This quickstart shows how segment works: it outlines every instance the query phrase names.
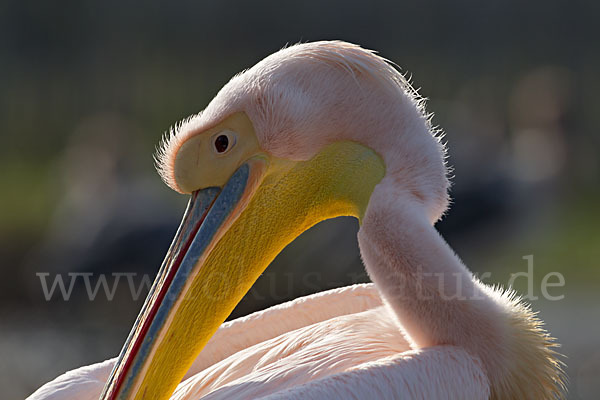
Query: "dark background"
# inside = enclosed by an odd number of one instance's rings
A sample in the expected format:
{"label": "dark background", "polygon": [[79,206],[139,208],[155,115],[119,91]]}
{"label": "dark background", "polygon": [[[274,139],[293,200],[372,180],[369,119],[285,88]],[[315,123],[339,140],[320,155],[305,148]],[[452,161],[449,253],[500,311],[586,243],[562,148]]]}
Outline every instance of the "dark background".
{"label": "dark background", "polygon": [[[524,256],[534,255],[533,305],[563,346],[571,399],[593,399],[600,390],[600,234],[598,230],[600,115],[599,3],[591,1],[440,1],[295,1],[78,1],[54,2],[0,1],[0,10],[0,382],[3,398],[21,398],[64,371],[117,355],[147,292],[134,301],[124,280],[110,302],[102,292],[90,302],[83,280],[76,281],[68,302],[56,293],[46,302],[39,273],[48,273],[49,285],[59,273],[69,285],[69,273],[88,272],[93,286],[104,272],[112,285],[115,273],[138,273],[133,279],[138,286],[147,273],[152,279],[173,235],[187,200],[163,186],[153,167],[152,153],[161,135],[172,123],[203,108],[231,76],[289,43],[338,38],[377,50],[407,72],[435,115],[434,122],[445,130],[454,169],[453,207],[437,227],[473,271],[493,274],[486,282],[507,285],[510,274],[528,270]],[[342,218],[320,224],[302,236],[279,256],[234,313],[238,316],[304,294],[368,279],[363,271],[356,243],[357,222]],[[548,272],[561,272],[566,286],[549,288],[551,296],[566,296],[557,302],[544,299],[539,288]],[[514,285],[525,295],[529,288],[524,277]]]}

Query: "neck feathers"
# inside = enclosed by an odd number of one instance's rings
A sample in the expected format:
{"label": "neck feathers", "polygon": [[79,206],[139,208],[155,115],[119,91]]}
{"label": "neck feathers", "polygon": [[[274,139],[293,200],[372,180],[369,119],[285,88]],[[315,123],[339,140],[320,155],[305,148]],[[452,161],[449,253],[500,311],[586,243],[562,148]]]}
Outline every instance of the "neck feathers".
{"label": "neck feathers", "polygon": [[485,285],[475,278],[432,226],[419,200],[388,185],[385,178],[372,195],[359,235],[359,243],[367,271],[398,319],[406,336],[416,349],[446,344],[461,347],[482,364],[489,380],[491,399],[560,398],[564,387],[564,376],[554,348],[558,346],[542,327],[541,320],[512,292],[503,292]]}

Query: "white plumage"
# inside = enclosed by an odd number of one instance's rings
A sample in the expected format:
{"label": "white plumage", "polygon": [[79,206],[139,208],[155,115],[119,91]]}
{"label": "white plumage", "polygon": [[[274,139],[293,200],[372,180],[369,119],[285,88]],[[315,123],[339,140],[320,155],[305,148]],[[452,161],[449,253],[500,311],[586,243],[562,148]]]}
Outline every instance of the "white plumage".
{"label": "white plumage", "polygon": [[[392,399],[406,398],[433,399],[453,398],[486,399],[489,394],[484,373],[467,353],[441,347],[418,351],[413,351],[402,335],[398,335],[399,328],[373,284],[362,284],[332,290],[301,298],[225,323],[211,339],[171,398],[175,400],[192,399],[324,399],[334,395],[346,399],[363,399],[367,398]],[[43,386],[29,400],[95,400],[99,397],[116,359],[111,359],[104,362],[76,369]],[[454,391],[448,391],[448,387],[427,384],[428,376],[441,373],[453,375]],[[429,387],[430,392],[423,392],[423,387]]]}

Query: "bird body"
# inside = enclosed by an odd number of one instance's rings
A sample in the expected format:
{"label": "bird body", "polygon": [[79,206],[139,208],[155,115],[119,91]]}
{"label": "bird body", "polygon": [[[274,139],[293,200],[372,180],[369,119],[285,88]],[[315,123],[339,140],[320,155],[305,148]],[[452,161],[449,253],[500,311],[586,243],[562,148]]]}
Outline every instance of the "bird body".
{"label": "bird body", "polygon": [[[341,397],[351,399],[368,398],[376,394],[379,399],[409,398],[416,392],[423,398],[455,398],[466,396],[470,399],[486,399],[489,391],[484,373],[474,360],[465,352],[450,348],[435,348],[424,351],[413,350],[403,336],[398,334],[399,327],[389,309],[383,304],[378,291],[373,284],[359,284],[303,297],[223,324],[205,347],[171,397],[172,400],[199,399],[259,399],[301,399]],[[47,384],[30,398],[50,400],[94,400],[98,398],[117,358],[76,369]],[[441,368],[451,386],[427,385],[427,368]],[[363,379],[362,371],[368,371],[368,379]],[[428,387],[431,392],[424,392],[422,387]]]}
{"label": "bird body", "polygon": [[[317,42],[291,46],[272,55],[230,81],[203,112],[182,122],[166,137],[158,155],[159,172],[170,188],[193,195],[178,233],[118,360],[58,378],[34,394],[31,399],[69,399],[53,388],[64,387],[81,392],[84,385],[103,399],[265,398],[272,399],[378,398],[438,399],[455,398],[486,399],[556,398],[562,396],[563,376],[552,341],[535,315],[514,293],[487,286],[474,277],[433,226],[448,207],[445,149],[424,110],[424,103],[408,83],[383,57],[345,42]],[[297,236],[320,220],[348,214],[359,219],[358,241],[365,268],[374,283],[345,288],[303,298],[221,325],[233,308],[277,254]]]}

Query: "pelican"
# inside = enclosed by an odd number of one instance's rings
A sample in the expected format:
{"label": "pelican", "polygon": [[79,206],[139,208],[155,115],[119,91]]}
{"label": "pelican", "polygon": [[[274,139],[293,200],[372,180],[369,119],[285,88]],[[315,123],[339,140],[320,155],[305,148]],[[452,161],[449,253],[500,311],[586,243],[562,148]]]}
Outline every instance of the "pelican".
{"label": "pelican", "polygon": [[[483,284],[466,267],[433,226],[448,208],[448,182],[444,146],[425,111],[423,101],[403,76],[387,60],[356,45],[334,40],[294,45],[280,50],[230,80],[203,111],[181,122],[166,135],[157,153],[157,169],[168,187],[191,196],[184,218],[149,294],[118,358],[68,372],[37,390],[29,399],[345,399],[544,399],[564,397],[564,377],[554,341],[531,310],[516,294]],[[229,314],[280,251],[300,234],[318,222],[338,216],[355,216],[359,221],[358,242],[364,265],[373,283],[341,288],[298,299],[224,324]]]}

